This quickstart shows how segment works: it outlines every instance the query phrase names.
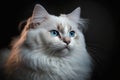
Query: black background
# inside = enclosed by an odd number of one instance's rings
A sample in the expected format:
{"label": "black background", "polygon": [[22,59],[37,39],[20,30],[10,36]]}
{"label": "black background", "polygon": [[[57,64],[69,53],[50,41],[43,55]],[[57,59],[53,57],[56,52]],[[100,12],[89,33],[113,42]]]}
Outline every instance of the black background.
{"label": "black background", "polygon": [[32,11],[36,3],[39,3],[45,7],[47,11],[51,14],[58,15],[61,13],[69,13],[77,7],[80,6],[81,8],[81,17],[82,17],[89,20],[88,27],[87,31],[85,33],[85,37],[87,46],[93,57],[97,62],[97,64],[95,64],[95,68],[93,72],[93,75],[91,80],[120,80],[119,76],[120,74],[120,60],[118,44],[119,40],[119,26],[120,28],[119,22],[120,16],[119,12],[120,10],[119,6],[120,4],[118,1],[118,0],[85,0],[52,0],[21,0],[9,1],[5,0],[2,2],[0,2],[0,25],[0,48],[8,47],[12,38],[20,34],[20,29],[19,31],[18,26],[19,22],[26,19],[32,15]]}

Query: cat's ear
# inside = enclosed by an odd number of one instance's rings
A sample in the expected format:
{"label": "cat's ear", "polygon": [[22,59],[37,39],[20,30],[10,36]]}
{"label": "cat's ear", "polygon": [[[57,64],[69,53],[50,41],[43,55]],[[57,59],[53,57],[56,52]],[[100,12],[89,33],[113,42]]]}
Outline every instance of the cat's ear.
{"label": "cat's ear", "polygon": [[74,20],[72,21],[77,21],[78,22],[80,18],[80,14],[81,10],[80,7],[77,7],[77,8],[67,15],[69,19]]}
{"label": "cat's ear", "polygon": [[28,19],[28,22],[30,22],[28,29],[31,28],[33,29],[36,28],[37,25],[39,25],[45,20],[49,17],[49,14],[44,7],[39,4],[36,4],[33,10],[32,16]]}
{"label": "cat's ear", "polygon": [[46,18],[50,15],[49,14],[43,6],[39,4],[36,4],[33,10],[33,12],[32,17],[35,18]]}

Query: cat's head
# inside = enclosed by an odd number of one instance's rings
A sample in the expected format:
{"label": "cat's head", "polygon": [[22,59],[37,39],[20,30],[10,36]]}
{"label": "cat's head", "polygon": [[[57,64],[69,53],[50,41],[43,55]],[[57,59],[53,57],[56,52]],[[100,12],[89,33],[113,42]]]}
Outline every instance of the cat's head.
{"label": "cat's head", "polygon": [[33,12],[32,16],[29,18],[27,24],[25,28],[28,32],[27,34],[26,41],[25,40],[26,44],[27,44],[33,48],[42,50],[47,53],[51,55],[64,55],[69,54],[77,48],[79,48],[79,49],[85,46],[84,41],[84,37],[82,33],[79,29],[79,26],[80,28],[82,24],[83,25],[82,19],[80,17],[80,7],[77,8],[69,14],[62,14],[59,16],[55,16],[48,13],[41,5],[37,4],[34,9]]}

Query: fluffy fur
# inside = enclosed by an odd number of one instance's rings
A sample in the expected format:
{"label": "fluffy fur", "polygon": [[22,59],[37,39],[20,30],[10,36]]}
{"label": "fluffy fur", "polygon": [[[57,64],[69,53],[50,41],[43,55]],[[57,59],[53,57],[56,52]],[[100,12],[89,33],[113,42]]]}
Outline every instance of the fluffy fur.
{"label": "fluffy fur", "polygon": [[[50,15],[41,5],[37,4],[34,9],[33,12],[32,16],[28,19],[27,23],[19,38],[14,42],[12,50],[10,55],[5,66],[6,72],[7,77],[8,75],[8,79],[15,80],[86,80],[90,77],[91,73],[91,58],[88,53],[86,49],[86,47],[84,37],[82,33],[79,29],[77,28],[82,26],[83,25],[83,21],[80,17],[79,19],[80,13],[80,8],[76,8],[72,13],[68,14],[63,14],[59,16]],[[52,30],[56,30],[59,32],[59,36],[52,36],[50,32]],[[73,37],[69,37],[69,33],[71,30],[75,31],[75,36]],[[69,39],[71,43],[67,44],[64,40],[63,42],[63,38]]]}

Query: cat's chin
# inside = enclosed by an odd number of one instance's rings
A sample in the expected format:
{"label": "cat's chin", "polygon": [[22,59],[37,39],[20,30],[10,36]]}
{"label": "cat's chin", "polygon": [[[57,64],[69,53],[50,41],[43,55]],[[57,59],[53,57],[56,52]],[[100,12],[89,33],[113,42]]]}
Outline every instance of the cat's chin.
{"label": "cat's chin", "polygon": [[60,50],[57,50],[55,54],[53,55],[57,56],[62,57],[69,55],[71,50],[70,49],[69,47],[65,47]]}

